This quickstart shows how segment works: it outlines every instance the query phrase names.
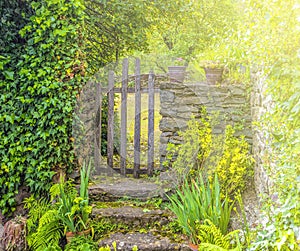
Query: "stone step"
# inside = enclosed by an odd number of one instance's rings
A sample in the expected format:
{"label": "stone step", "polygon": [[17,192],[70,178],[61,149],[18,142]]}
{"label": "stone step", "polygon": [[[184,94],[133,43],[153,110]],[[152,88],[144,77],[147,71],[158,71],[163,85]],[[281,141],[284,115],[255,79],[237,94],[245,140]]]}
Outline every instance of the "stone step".
{"label": "stone step", "polygon": [[186,243],[180,244],[171,242],[168,238],[159,236],[155,236],[151,233],[129,233],[125,234],[121,233],[113,233],[108,238],[104,239],[99,242],[99,247],[105,247],[108,245],[112,251],[114,250],[113,243],[115,242],[116,246],[116,250],[128,251],[132,251],[135,245],[138,249],[138,251],[189,251],[191,250]]}
{"label": "stone step", "polygon": [[104,176],[100,176],[95,179],[94,184],[89,186],[89,196],[91,201],[100,201],[105,202],[118,200],[122,198],[134,199],[142,201],[148,200],[152,198],[161,198],[166,199],[166,193],[172,189],[174,182],[170,182],[166,179],[157,181],[155,180],[126,178],[121,176],[113,177]]}
{"label": "stone step", "polygon": [[176,243],[176,241],[180,242],[185,241],[185,237],[179,233],[173,234],[167,238],[167,234],[173,233],[174,225],[174,215],[168,210],[162,210],[143,202],[155,198],[160,198],[167,200],[166,194],[174,187],[175,182],[170,181],[171,176],[167,173],[164,173],[156,179],[140,179],[126,178],[121,176],[113,177],[102,176],[97,178],[93,185],[89,186],[89,195],[90,199],[94,205],[92,213],[92,218],[94,222],[98,222],[105,230],[105,225],[111,226],[115,229],[115,233],[99,233],[99,247],[104,247],[107,245],[113,250],[113,242],[116,242],[117,250],[128,251],[132,251],[133,246],[137,246],[139,251],[176,251],[190,251],[188,245]]}
{"label": "stone step", "polygon": [[92,212],[92,219],[99,221],[102,219],[108,219],[115,224],[124,224],[128,226],[132,229],[144,228],[151,225],[156,225],[161,227],[166,225],[174,219],[174,215],[168,210],[152,209],[142,208],[131,206],[123,206],[115,208],[94,208]]}

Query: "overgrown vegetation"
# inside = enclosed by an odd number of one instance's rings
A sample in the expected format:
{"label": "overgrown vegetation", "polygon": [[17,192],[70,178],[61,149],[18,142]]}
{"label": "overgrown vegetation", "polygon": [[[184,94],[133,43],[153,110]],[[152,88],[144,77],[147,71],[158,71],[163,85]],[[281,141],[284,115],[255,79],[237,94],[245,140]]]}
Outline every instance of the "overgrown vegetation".
{"label": "overgrown vegetation", "polygon": [[[266,92],[272,99],[272,103],[258,129],[267,132],[270,150],[268,151],[269,155],[264,160],[265,168],[274,185],[270,189],[271,196],[265,202],[263,209],[266,219],[261,227],[258,237],[251,250],[299,250],[299,228],[300,224],[299,217],[300,201],[299,178],[300,171],[299,152],[299,131],[300,125],[299,114],[300,110],[299,103],[300,98],[299,85],[300,81],[299,46],[300,31],[299,12],[300,8],[299,1],[277,2],[278,1],[255,1],[246,4],[246,20],[253,25],[245,28],[246,36],[246,43],[249,47],[249,54],[252,64],[256,65],[260,73],[259,80],[264,82]],[[258,20],[254,23],[249,20]]]}
{"label": "overgrown vegetation", "polygon": [[[299,11],[299,0],[285,1],[262,0],[240,1],[229,0],[215,1],[144,1],[140,0],[112,1],[98,0],[94,1],[68,0],[9,0],[0,2],[1,21],[0,26],[0,185],[0,209],[3,214],[11,214],[16,208],[16,197],[22,185],[40,198],[51,188],[53,176],[59,171],[66,172],[76,166],[71,137],[73,108],[86,72],[95,73],[101,65],[132,53],[140,55],[147,51],[159,56],[180,57],[197,69],[198,63],[204,59],[216,60],[229,67],[229,76],[239,81],[250,81],[249,73],[254,69],[260,73],[259,80],[264,82],[267,94],[271,97],[273,103],[263,121],[258,121],[259,129],[267,133],[270,150],[264,165],[274,184],[270,189],[271,197],[264,202],[263,210],[267,221],[263,223],[250,250],[299,250],[299,225],[300,197],[299,186],[300,168],[299,164],[300,62],[299,40],[300,36]],[[209,181],[217,172],[221,188],[221,199],[229,195],[233,200],[238,190],[242,191],[251,173],[252,159],[247,155],[248,147],[244,138],[233,138],[233,128],[227,126],[225,138],[220,139],[219,149],[214,151],[215,144],[211,132],[210,119],[189,123],[189,129],[181,135],[187,139],[180,149],[172,148],[179,153],[173,167],[181,171],[180,182],[187,177],[197,177],[197,171],[208,171]],[[52,209],[47,200],[39,200],[40,209],[30,211],[29,231],[37,231],[37,222]],[[165,72],[166,63],[155,59],[148,64]],[[219,157],[211,158],[213,153],[219,153]]]}
{"label": "overgrown vegetation", "polygon": [[198,225],[208,219],[215,226],[220,229],[222,234],[226,234],[227,232],[231,211],[234,204],[229,202],[228,198],[221,199],[220,190],[220,186],[216,175],[213,184],[208,183],[206,185],[201,175],[194,180],[192,180],[192,185],[187,179],[184,183],[183,186],[178,188],[175,194],[169,198],[171,202],[170,209],[176,214],[179,225],[183,228],[183,232],[189,236],[194,243],[202,242],[199,236]]}
{"label": "overgrown vegetation", "polygon": [[193,118],[188,122],[187,129],[179,133],[183,140],[183,143],[179,145],[169,143],[167,158],[165,165],[170,166],[177,174],[177,182],[179,183],[198,175],[201,173],[212,182],[216,173],[218,175],[221,187],[221,197],[224,198],[228,196],[233,199],[236,195],[245,190],[246,184],[250,181],[253,176],[253,159],[250,153],[250,148],[248,143],[243,136],[239,137],[235,137],[235,129],[231,125],[227,125],[225,130],[224,135],[213,135],[213,128],[217,123],[217,118],[207,115],[205,109],[202,109],[202,115],[200,119]]}
{"label": "overgrown vegetation", "polygon": [[249,244],[247,235],[244,243],[240,243],[239,237],[237,232],[228,233],[228,228],[232,209],[237,199],[242,206],[240,193],[244,191],[246,186],[250,181],[253,175],[253,160],[250,154],[250,150],[249,145],[243,136],[239,137],[235,136],[235,130],[231,125],[227,125],[225,130],[224,135],[213,135],[213,128],[217,123],[217,117],[208,116],[204,108],[202,110],[201,116],[197,121],[194,117],[189,121],[187,129],[179,134],[182,137],[183,143],[179,145],[169,144],[166,164],[176,173],[177,181],[177,188],[175,194],[170,197],[171,204],[170,209],[177,215],[177,220],[183,231],[195,243],[199,244],[199,250],[241,250]]}
{"label": "overgrown vegetation", "polygon": [[90,220],[89,216],[91,212],[92,208],[89,204],[88,195],[88,180],[91,166],[89,164],[88,167],[84,166],[81,170],[81,181],[79,190],[79,194],[71,181],[64,181],[64,177],[61,177],[60,183],[55,184],[51,187],[50,192],[51,197],[49,201],[43,199],[36,201],[33,197],[26,199],[26,206],[29,210],[29,218],[27,222],[28,234],[27,238],[29,247],[35,250],[43,250],[47,247],[52,246],[58,246],[67,232],[71,232],[77,234],[84,230],[88,229]]}
{"label": "overgrown vegetation", "polygon": [[77,95],[82,83],[81,79],[85,71],[82,28],[84,17],[84,8],[80,0],[58,1],[52,1],[16,1],[16,9],[12,11],[13,4],[8,1],[1,1],[2,16],[6,18],[1,22],[2,28],[6,25],[12,26],[12,32],[7,32],[1,33],[1,63],[0,87],[1,91],[0,131],[1,173],[0,184],[1,188],[0,199],[0,207],[3,214],[15,211],[15,196],[18,192],[20,185],[28,186],[31,192],[41,194],[50,188],[53,175],[61,168],[64,172],[74,167],[75,163],[70,139],[72,130],[72,114]]}

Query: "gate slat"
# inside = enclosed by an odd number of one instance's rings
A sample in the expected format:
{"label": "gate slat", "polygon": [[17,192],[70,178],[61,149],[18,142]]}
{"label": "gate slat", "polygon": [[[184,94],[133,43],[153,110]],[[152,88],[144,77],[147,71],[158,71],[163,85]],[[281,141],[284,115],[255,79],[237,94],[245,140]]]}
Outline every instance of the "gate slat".
{"label": "gate slat", "polygon": [[114,137],[114,73],[113,71],[109,71],[108,84],[108,114],[107,137],[107,160],[108,168],[112,170],[113,166],[113,153],[114,147],[113,149]]}
{"label": "gate slat", "polygon": [[126,175],[126,157],[127,153],[126,149],[127,141],[127,96],[128,76],[128,60],[127,58],[123,60],[122,73],[122,83],[121,104],[121,129],[120,148],[121,160],[120,164],[121,174]]}
{"label": "gate slat", "polygon": [[102,96],[101,85],[100,83],[96,83],[96,100],[95,115],[96,121],[95,126],[94,145],[94,163],[96,172],[98,171],[100,167],[101,151],[101,124],[102,124],[101,120],[102,112],[101,114]]}
{"label": "gate slat", "polygon": [[138,178],[140,173],[140,146],[141,126],[141,86],[140,65],[140,59],[136,59],[135,72],[135,77],[136,75],[135,82],[135,115],[134,144],[134,173],[133,173],[135,178]]}
{"label": "gate slat", "polygon": [[154,73],[151,71],[149,75],[148,86],[149,90],[148,103],[148,172],[147,172],[149,176],[153,176],[154,164],[154,79],[155,81]]}

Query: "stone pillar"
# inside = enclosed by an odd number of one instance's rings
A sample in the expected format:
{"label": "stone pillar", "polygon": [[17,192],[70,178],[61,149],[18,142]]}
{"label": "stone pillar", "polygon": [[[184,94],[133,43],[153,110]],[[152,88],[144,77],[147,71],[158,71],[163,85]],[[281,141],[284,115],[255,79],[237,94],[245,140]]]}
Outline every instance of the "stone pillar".
{"label": "stone pillar", "polygon": [[266,85],[263,77],[257,73],[252,75],[253,88],[251,98],[251,109],[253,124],[253,153],[255,161],[254,180],[257,194],[261,194],[270,193],[270,189],[272,182],[265,169],[264,166],[268,161],[268,157],[271,152],[270,139],[267,128],[264,127],[260,122],[267,111],[271,109],[272,103],[271,96],[266,95]]}

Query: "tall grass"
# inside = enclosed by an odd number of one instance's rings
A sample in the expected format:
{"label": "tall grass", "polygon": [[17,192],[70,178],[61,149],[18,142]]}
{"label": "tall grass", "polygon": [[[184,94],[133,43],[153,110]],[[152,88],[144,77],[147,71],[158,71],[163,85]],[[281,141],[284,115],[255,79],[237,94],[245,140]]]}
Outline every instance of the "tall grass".
{"label": "tall grass", "polygon": [[169,196],[170,204],[169,208],[177,217],[178,222],[182,228],[184,233],[188,235],[195,243],[197,237],[196,226],[197,222],[203,223],[205,219],[211,220],[210,221],[221,230],[222,234],[226,234],[227,232],[231,211],[234,203],[230,203],[227,197],[223,200],[221,200],[220,187],[217,175],[216,175],[212,184],[208,181],[205,183],[201,174],[200,176],[190,181],[186,180],[181,187],[177,188],[175,193],[171,196]]}

